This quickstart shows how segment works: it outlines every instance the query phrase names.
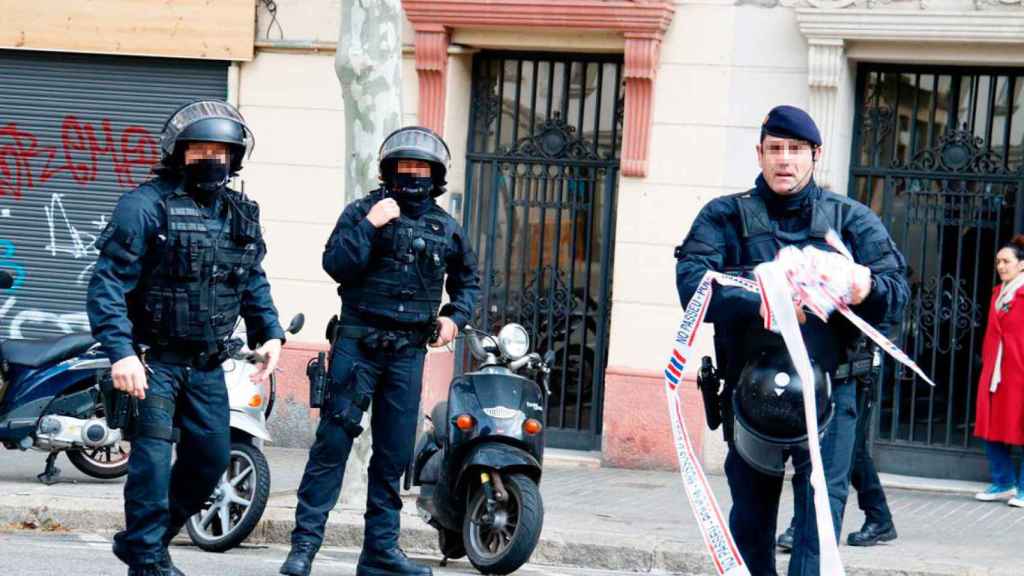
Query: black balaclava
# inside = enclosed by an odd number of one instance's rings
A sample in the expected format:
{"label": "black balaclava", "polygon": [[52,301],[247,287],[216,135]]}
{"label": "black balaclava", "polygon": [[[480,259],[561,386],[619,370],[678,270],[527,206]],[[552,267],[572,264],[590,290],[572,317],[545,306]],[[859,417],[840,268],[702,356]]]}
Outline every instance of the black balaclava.
{"label": "black balaclava", "polygon": [[402,214],[415,218],[419,218],[429,210],[435,203],[432,193],[435,187],[433,176],[416,176],[409,174],[397,173],[397,170],[386,185],[398,204]]}
{"label": "black balaclava", "polygon": [[213,204],[217,197],[227,184],[230,174],[228,163],[215,159],[202,159],[195,162],[183,165],[184,189],[199,203],[208,206]]}

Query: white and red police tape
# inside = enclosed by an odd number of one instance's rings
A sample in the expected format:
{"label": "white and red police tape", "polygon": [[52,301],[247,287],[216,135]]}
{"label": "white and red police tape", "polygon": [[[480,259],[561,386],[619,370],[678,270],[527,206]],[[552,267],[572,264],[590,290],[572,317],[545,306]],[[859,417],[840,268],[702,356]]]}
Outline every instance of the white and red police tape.
{"label": "white and red police tape", "polygon": [[[864,279],[865,268],[856,265],[836,234],[830,230],[827,240],[839,253],[828,253],[809,246],[803,249],[789,247],[782,249],[776,259],[755,267],[755,281],[711,271],[705,273],[685,310],[665,372],[665,390],[681,476],[692,509],[718,575],[742,576],[750,573],[737,547],[704,473],[685,428],[681,401],[677,390],[693,351],[693,345],[704,319],[715,283],[742,288],[760,295],[765,314],[765,326],[782,335],[801,382],[813,382],[812,368],[792,302],[797,302],[825,321],[832,311],[839,311],[883,349],[930,384],[935,385],[905,353],[851,310],[848,304],[855,279]],[[818,434],[817,410],[815,404],[814,386],[803,386],[803,397],[812,467],[811,484],[813,488],[820,553],[820,574],[827,576],[841,576],[845,574],[839,555],[829,507]]]}

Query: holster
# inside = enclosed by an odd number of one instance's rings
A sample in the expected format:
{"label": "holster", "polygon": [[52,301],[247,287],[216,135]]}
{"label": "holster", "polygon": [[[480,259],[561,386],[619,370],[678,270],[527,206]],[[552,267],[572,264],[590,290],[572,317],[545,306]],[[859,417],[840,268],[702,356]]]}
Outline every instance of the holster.
{"label": "holster", "polygon": [[326,352],[319,352],[316,358],[310,360],[307,365],[306,374],[310,384],[309,403],[311,408],[322,408],[329,378],[327,367]]}
{"label": "holster", "polygon": [[[716,333],[714,340],[715,355],[718,362],[717,370],[712,364],[715,379],[714,394],[714,405],[717,410],[717,417],[723,428],[723,438],[728,443],[732,442],[734,423],[732,397],[735,380],[738,374],[734,374],[735,370],[731,362],[729,355],[730,350],[735,347],[735,343],[728,341],[722,336]],[[722,390],[718,393],[718,382],[722,382]],[[713,420],[708,416],[709,427]],[[702,389],[702,394],[709,394]]]}
{"label": "holster", "polygon": [[707,425],[712,430],[717,429],[722,422],[722,416],[719,392],[720,380],[713,364],[712,359],[708,356],[703,356],[701,367],[698,373],[697,382],[698,387],[702,395]]}
{"label": "holster", "polygon": [[99,377],[99,384],[104,410],[104,415],[108,426],[112,429],[130,430],[139,411],[137,399],[130,395],[114,388],[112,377],[110,371],[106,371]]}
{"label": "holster", "polygon": [[[326,399],[330,381],[330,367],[326,352],[319,352],[317,357],[312,359],[307,363],[306,374],[310,384],[309,403],[311,408],[322,408]],[[338,330],[340,326],[340,320],[338,315],[334,315],[328,320],[325,336],[332,351],[338,336]]]}

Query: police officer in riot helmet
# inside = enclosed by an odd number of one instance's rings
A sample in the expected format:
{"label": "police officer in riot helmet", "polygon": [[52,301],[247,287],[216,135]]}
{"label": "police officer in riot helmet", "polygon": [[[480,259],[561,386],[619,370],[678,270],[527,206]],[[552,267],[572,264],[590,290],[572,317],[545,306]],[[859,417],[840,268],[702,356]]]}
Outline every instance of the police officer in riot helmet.
{"label": "police officer in riot helmet", "polygon": [[[433,199],[443,193],[450,157],[443,139],[424,127],[408,127],[395,131],[383,141],[378,159],[382,187],[345,207],[323,252],[323,268],[337,282],[342,304],[340,319],[328,328],[332,346],[327,397],[323,402],[320,423],[298,493],[298,502],[291,552],[279,572],[295,576],[308,576],[314,557],[323,540],[327,516],[339,497],[347,459],[354,440],[362,431],[361,419],[372,403],[373,455],[370,462],[363,548],[357,567],[358,576],[429,575],[433,571],[410,561],[398,547],[400,508],[399,480],[411,457],[418,417],[425,346],[442,346],[452,341],[472,315],[480,293],[476,259],[460,226]],[[446,289],[451,301],[441,307],[442,289]]]}
{"label": "police officer in riot helmet", "polygon": [[[221,101],[196,101],[179,108],[166,122],[161,141],[161,163],[154,177],[120,197],[109,223],[96,242],[99,255],[88,289],[87,310],[92,332],[110,358],[113,388],[136,399],[136,418],[123,429],[133,443],[125,491],[125,529],[114,536],[113,553],[129,566],[129,576],[162,576],[182,574],[172,563],[166,547],[188,518],[200,510],[228,464],[230,451],[229,404],[221,363],[227,356],[226,343],[239,316],[245,319],[250,347],[266,357],[254,379],[265,381],[278,362],[284,336],[261,263],[266,251],[260,228],[258,204],[226,186],[253,145],[253,136],[237,109]],[[172,446],[177,441],[177,461],[171,466]]]}
{"label": "police officer in riot helmet", "polygon": [[[725,383],[721,394],[704,394],[714,416],[721,416],[729,449],[725,466],[733,501],[729,524],[741,553],[753,575],[775,575],[775,536],[785,459],[791,457],[795,470],[795,539],[789,576],[813,576],[819,574],[819,556],[801,390],[804,385],[815,386],[823,463],[834,527],[838,534],[845,506],[856,419],[855,377],[871,370],[870,353],[858,331],[838,313],[825,322],[796,306],[798,320],[813,363],[815,383],[801,383],[779,334],[765,330],[759,296],[742,288],[716,285],[705,318],[714,324],[717,374]],[[807,113],[790,105],[773,108],[764,120],[756,152],[761,171],[752,190],[714,199],[702,208],[682,245],[676,248],[678,290],[682,306],[687,306],[704,274],[709,270],[749,276],[755,265],[774,259],[782,246],[812,246],[833,252],[824,237],[833,228],[856,260],[857,279],[852,290],[852,310],[878,328],[899,320],[909,295],[904,260],[879,219],[864,204],[819,188],[812,173],[823,152],[820,131]]]}

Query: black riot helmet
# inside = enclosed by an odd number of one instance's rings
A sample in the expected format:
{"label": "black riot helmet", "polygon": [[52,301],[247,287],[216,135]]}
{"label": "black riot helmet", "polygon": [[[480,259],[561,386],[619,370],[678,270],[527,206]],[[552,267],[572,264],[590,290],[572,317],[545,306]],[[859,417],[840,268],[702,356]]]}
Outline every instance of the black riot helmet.
{"label": "black riot helmet", "polygon": [[[807,433],[804,415],[803,384],[785,348],[772,348],[762,352],[744,368],[737,382],[733,396],[734,425],[734,443],[741,457],[754,468],[763,473],[778,476],[784,475],[785,450],[795,447],[806,447]],[[812,363],[819,434],[823,433],[833,416],[834,408],[831,398],[831,384],[828,375],[816,364]]]}
{"label": "black riot helmet", "polygon": [[379,150],[379,172],[386,188],[390,191],[400,194],[408,187],[408,183],[401,183],[396,179],[398,159],[421,160],[427,162],[431,168],[431,181],[429,194],[435,198],[445,192],[446,177],[450,164],[450,151],[443,139],[430,129],[417,126],[410,126],[396,130],[386,137]]}
{"label": "black riot helmet", "polygon": [[180,170],[183,165],[184,144],[190,142],[217,142],[227,144],[230,150],[230,174],[236,173],[241,169],[243,159],[249,156],[254,146],[254,136],[237,109],[225,102],[214,100],[200,100],[184,105],[173,113],[165,123],[161,138],[161,164],[173,170]]}

